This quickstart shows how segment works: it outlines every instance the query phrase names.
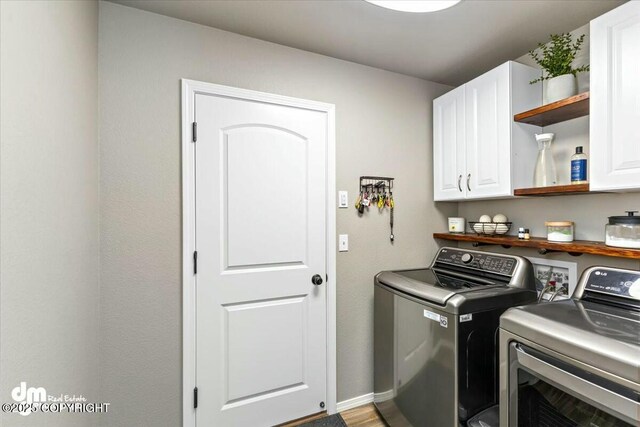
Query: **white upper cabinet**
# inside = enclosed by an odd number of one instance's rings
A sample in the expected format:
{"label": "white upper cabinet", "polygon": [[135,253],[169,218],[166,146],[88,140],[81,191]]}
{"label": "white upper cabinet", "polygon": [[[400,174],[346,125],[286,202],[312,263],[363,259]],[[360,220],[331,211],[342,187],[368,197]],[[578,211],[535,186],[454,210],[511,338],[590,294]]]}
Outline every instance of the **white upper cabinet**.
{"label": "white upper cabinet", "polygon": [[509,94],[510,64],[506,63],[501,66],[473,80],[465,85],[466,109],[466,146],[467,160],[465,180],[465,184],[467,191],[467,198],[476,198],[502,196],[511,195],[510,170],[511,145],[510,140],[510,110]]}
{"label": "white upper cabinet", "polygon": [[[513,122],[513,115],[540,105],[542,96],[540,84],[530,85],[530,81],[540,76],[540,70],[514,62],[508,62],[434,100],[434,201],[512,197],[514,187],[530,187],[537,150],[534,134],[541,131],[539,127]],[[517,160],[518,167],[513,166]]]}
{"label": "white upper cabinet", "polygon": [[466,190],[463,183],[463,176],[466,172],[465,159],[465,91],[463,86],[451,91],[435,100],[434,101],[434,163],[443,166],[434,171],[434,200],[454,200],[465,196]]}
{"label": "white upper cabinet", "polygon": [[613,190],[640,189],[640,1],[631,1],[591,21],[590,28],[590,59],[591,63],[590,84],[590,133],[591,171],[590,178],[592,190]]}

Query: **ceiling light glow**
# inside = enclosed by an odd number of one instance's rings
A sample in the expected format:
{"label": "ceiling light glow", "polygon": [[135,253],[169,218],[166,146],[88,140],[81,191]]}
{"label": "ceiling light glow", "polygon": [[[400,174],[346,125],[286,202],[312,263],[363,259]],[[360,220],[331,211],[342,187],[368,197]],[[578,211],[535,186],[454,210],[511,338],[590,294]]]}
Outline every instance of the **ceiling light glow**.
{"label": "ceiling light glow", "polygon": [[377,6],[398,11],[406,12],[419,13],[433,12],[452,7],[462,0],[364,0]]}

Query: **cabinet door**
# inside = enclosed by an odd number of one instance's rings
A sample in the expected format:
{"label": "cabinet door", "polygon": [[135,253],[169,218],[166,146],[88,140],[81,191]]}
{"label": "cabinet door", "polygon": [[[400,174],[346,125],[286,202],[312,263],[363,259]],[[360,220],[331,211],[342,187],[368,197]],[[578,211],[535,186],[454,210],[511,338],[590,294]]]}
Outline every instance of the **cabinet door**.
{"label": "cabinet door", "polygon": [[591,21],[590,32],[591,53],[590,117],[591,189],[598,190],[640,189],[640,2],[631,1]]}
{"label": "cabinet door", "polygon": [[467,198],[484,198],[506,196],[511,195],[511,178],[510,107],[510,65],[508,62],[465,84],[466,120],[466,174],[463,178],[463,183],[467,191]]}
{"label": "cabinet door", "polygon": [[434,191],[434,201],[464,199],[466,191],[463,185],[465,170],[465,96],[464,87],[459,87],[438,98],[433,101],[433,124],[434,128],[433,141]]}

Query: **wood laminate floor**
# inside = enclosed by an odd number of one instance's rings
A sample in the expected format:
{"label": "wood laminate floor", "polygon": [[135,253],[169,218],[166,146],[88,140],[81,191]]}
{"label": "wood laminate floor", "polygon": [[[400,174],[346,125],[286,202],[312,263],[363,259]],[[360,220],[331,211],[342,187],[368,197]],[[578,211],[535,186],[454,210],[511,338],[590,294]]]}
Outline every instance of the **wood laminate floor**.
{"label": "wood laminate floor", "polygon": [[386,425],[373,404],[369,404],[351,409],[340,413],[348,427],[385,427]]}

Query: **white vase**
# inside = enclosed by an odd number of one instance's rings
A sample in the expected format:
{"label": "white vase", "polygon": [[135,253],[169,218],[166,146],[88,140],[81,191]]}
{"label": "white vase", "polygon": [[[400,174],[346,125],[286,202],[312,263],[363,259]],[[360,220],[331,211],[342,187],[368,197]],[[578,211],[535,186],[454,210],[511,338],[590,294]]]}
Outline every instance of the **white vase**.
{"label": "white vase", "polygon": [[553,155],[550,147],[555,135],[554,133],[546,133],[544,134],[535,134],[536,141],[538,142],[538,148],[539,150],[536,165],[534,171],[534,187],[544,187],[557,185],[558,181],[557,176],[557,172]]}
{"label": "white vase", "polygon": [[575,76],[572,74],[567,74],[555,77],[554,77],[546,81],[546,89],[544,95],[544,104],[548,104],[573,96],[577,94],[577,82]]}

